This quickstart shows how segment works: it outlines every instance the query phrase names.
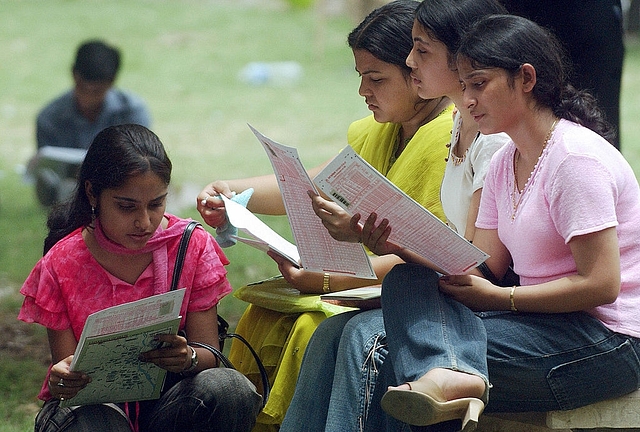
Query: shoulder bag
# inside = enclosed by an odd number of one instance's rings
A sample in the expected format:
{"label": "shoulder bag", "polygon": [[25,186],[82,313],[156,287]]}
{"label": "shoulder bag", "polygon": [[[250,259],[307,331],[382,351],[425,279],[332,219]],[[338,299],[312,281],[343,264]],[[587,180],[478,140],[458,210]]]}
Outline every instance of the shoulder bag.
{"label": "shoulder bag", "polygon": [[[236,369],[229,360],[222,352],[225,339],[236,338],[245,344],[253,356],[260,372],[262,384],[263,396],[262,408],[266,405],[270,391],[270,386],[267,373],[257,353],[246,339],[240,335],[235,333],[228,333],[229,323],[218,314],[217,320],[220,349],[208,344],[197,342],[188,342],[191,346],[203,348],[211,352],[219,361],[224,367]],[[192,220],[185,229],[180,242],[172,279],[171,290],[177,289],[189,241],[192,233],[200,223]]]}

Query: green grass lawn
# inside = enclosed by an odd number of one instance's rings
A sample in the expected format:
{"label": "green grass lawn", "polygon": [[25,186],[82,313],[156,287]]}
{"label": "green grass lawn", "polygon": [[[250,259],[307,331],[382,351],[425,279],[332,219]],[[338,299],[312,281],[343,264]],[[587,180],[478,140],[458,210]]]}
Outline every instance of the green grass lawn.
{"label": "green grass lawn", "polygon": [[[283,0],[237,1],[156,0],[84,1],[54,0],[5,0],[0,5],[0,234],[4,244],[0,249],[0,301],[3,329],[14,326],[21,298],[16,292],[41,253],[46,211],[37,204],[32,186],[22,182],[21,171],[34,149],[34,119],[41,106],[71,85],[70,69],[77,45],[86,38],[101,37],[122,48],[123,66],[117,85],[135,91],[148,102],[153,118],[153,129],[164,143],[174,164],[173,178],[169,210],[182,216],[200,219],[194,209],[195,196],[204,185],[212,180],[270,173],[272,168],[260,144],[247,127],[248,122],[272,139],[299,148],[301,159],[309,167],[324,161],[345,145],[347,124],[368,112],[357,93],[358,79],[345,38],[353,23],[347,17],[331,16],[321,20],[314,9],[292,9]],[[32,418],[38,407],[35,397],[45,373],[43,361],[30,360],[23,343],[47,344],[43,333],[36,324],[19,328],[20,347],[0,342],[0,398],[0,432],[32,430]],[[230,259],[229,277],[234,287],[276,274],[277,266],[264,253],[243,245],[226,250]],[[239,72],[248,62],[296,61],[304,71],[299,81],[282,87],[249,85],[238,79]],[[230,322],[235,323],[246,305],[230,295],[222,301],[219,310]],[[266,218],[268,223],[290,239],[288,224],[284,218]]]}
{"label": "green grass lawn", "polygon": [[[277,142],[297,147],[304,164],[311,167],[329,158],[345,145],[348,124],[368,113],[357,91],[359,82],[345,38],[354,24],[345,14],[322,17],[316,9],[292,9],[282,0],[4,0],[0,2],[0,229],[0,331],[13,327],[21,298],[16,292],[41,253],[46,211],[37,204],[32,186],[23,183],[21,173],[34,148],[34,119],[41,106],[71,85],[70,68],[77,44],[86,38],[101,37],[122,48],[124,59],[118,86],[134,91],[147,100],[153,117],[153,129],[164,143],[175,165],[169,210],[181,216],[199,218],[194,208],[195,196],[205,184],[213,180],[271,173],[271,166],[261,146],[247,127],[247,122]],[[20,326],[11,341],[0,341],[0,432],[32,430],[32,418],[38,407],[35,397],[45,373],[41,350],[34,354],[32,344],[46,345],[45,333],[37,326]],[[624,77],[622,147],[637,174],[640,170],[640,101],[640,45],[634,39],[628,42]],[[304,70],[299,81],[283,87],[248,85],[237,78],[241,69],[251,61],[297,61]],[[277,267],[265,254],[242,244],[226,250],[231,262],[228,275],[234,287],[276,274]],[[238,319],[246,304],[228,295],[218,309],[232,324]],[[265,221],[290,239],[288,224],[284,218],[270,217]]]}
{"label": "green grass lawn", "polygon": [[[0,228],[6,245],[0,252],[0,274],[14,284],[19,285],[40,255],[46,211],[38,206],[31,186],[22,182],[21,171],[34,150],[34,118],[43,104],[71,86],[70,68],[77,44],[88,37],[102,37],[122,48],[124,57],[118,85],[136,92],[148,101],[153,118],[153,129],[163,141],[174,164],[169,210],[182,216],[199,217],[194,209],[195,196],[206,183],[218,179],[240,177],[271,172],[271,167],[262,147],[247,126],[248,122],[273,139],[299,148],[304,163],[312,166],[327,159],[344,145],[347,126],[352,120],[367,114],[366,108],[357,94],[358,79],[345,38],[353,23],[346,18],[332,17],[319,27],[314,9],[290,9],[283,0],[273,0],[256,2],[223,0],[213,1],[95,1],[4,1],[0,3],[0,50],[8,61],[0,61]],[[240,70],[251,61],[295,61],[301,64],[304,74],[296,84],[281,87],[248,85],[237,78]],[[241,247],[228,250],[229,257],[240,264],[230,266],[230,276],[235,286],[278,270],[264,254]],[[272,222],[287,236],[289,230],[285,220]]]}

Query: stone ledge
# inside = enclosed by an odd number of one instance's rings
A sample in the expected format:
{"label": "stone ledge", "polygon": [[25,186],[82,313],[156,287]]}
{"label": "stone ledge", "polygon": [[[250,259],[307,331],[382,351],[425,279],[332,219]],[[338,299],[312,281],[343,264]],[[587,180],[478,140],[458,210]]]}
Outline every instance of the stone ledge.
{"label": "stone ledge", "polygon": [[640,431],[640,389],[622,397],[600,402],[573,410],[563,411],[553,411],[545,413],[490,413],[482,416],[478,427],[478,432],[539,432],[552,430],[567,432],[578,429],[595,430],[614,429],[621,432],[626,431]]}

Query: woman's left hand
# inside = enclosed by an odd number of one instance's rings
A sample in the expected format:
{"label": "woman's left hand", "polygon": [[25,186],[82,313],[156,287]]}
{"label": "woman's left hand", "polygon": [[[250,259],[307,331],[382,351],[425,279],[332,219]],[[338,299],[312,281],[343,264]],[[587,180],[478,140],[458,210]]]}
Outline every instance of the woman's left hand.
{"label": "woman's left hand", "polygon": [[192,352],[185,338],[177,335],[163,334],[158,334],[156,337],[160,347],[156,349],[140,354],[141,361],[150,362],[168,371],[176,373],[182,372],[191,366],[191,360]]}
{"label": "woman's left hand", "polygon": [[506,288],[498,287],[485,279],[474,275],[448,275],[440,277],[439,286],[441,291],[463,304],[472,310],[477,311],[500,310],[508,310],[508,304],[501,304],[504,297]]}
{"label": "woman's left hand", "polygon": [[268,251],[267,254],[277,263],[279,271],[287,282],[293,287],[304,293],[321,293],[323,284],[323,273],[309,272],[301,268],[295,267],[291,262],[280,255],[272,251]]}

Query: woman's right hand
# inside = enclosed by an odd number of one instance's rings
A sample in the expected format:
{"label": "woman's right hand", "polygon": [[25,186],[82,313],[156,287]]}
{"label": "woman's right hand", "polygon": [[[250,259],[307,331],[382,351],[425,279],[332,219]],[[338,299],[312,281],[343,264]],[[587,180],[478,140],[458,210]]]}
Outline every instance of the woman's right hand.
{"label": "woman's right hand", "polygon": [[71,399],[91,381],[90,377],[82,372],[74,371],[70,371],[70,365],[74,355],[71,355],[66,358],[53,365],[49,377],[48,385],[51,395],[55,398],[62,400]]}
{"label": "woman's right hand", "polygon": [[360,237],[363,244],[372,252],[379,256],[390,254],[400,254],[405,250],[387,240],[391,232],[391,228],[388,221],[385,217],[376,227],[377,213],[371,213],[361,228],[359,224],[360,218],[360,214],[355,214],[351,219],[351,229],[355,232],[360,232]]}
{"label": "woman's right hand", "polygon": [[198,195],[196,200],[197,204],[197,208],[203,219],[206,224],[214,228],[222,226],[226,223],[227,219],[224,202],[219,197],[220,193],[229,198],[233,197],[233,192],[231,191],[227,182],[223,181],[216,181],[206,186]]}

